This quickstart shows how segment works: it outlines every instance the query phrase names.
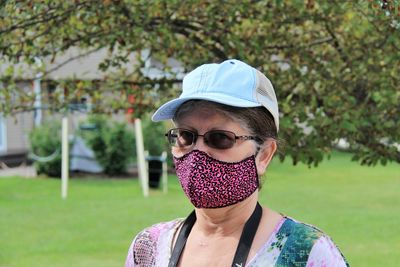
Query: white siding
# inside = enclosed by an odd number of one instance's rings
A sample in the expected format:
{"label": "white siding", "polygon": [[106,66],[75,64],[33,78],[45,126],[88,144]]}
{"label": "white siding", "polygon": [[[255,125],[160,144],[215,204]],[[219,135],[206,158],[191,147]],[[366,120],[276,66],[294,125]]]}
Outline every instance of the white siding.
{"label": "white siding", "polygon": [[14,117],[9,117],[5,118],[7,131],[6,130],[7,142],[7,153],[22,152],[26,152],[29,147],[29,142],[28,135],[33,126],[33,112],[27,112],[19,114]]}

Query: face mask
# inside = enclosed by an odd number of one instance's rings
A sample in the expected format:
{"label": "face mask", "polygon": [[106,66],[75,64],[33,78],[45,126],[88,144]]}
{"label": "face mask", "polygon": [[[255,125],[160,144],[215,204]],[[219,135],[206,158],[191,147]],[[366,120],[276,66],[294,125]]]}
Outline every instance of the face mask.
{"label": "face mask", "polygon": [[255,192],[259,185],[257,171],[255,161],[255,157],[251,156],[239,162],[230,163],[217,160],[209,156],[204,152],[198,150],[194,150],[180,158],[174,157],[175,168],[182,187],[185,193],[196,208],[219,208],[235,204],[245,199]]}

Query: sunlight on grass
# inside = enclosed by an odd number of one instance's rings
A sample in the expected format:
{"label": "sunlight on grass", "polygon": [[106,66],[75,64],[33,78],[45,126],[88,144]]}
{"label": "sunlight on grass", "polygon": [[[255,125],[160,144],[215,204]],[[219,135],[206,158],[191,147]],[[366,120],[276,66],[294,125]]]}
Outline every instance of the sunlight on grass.
{"label": "sunlight on grass", "polygon": [[[169,192],[166,196],[160,190],[151,190],[149,198],[143,198],[137,179],[71,179],[68,200],[60,199],[60,181],[55,179],[28,179],[13,177],[0,179],[0,267],[33,266],[123,266],[128,247],[134,235],[145,227],[158,222],[186,216],[192,208],[182,192],[175,176],[170,176]],[[400,219],[400,165],[394,164],[384,167],[362,167],[355,163],[350,162],[348,155],[335,153],[331,161],[326,161],[317,168],[309,168],[303,165],[292,167],[289,162],[282,163],[274,162],[268,171],[265,184],[260,194],[260,202],[296,219],[316,225],[331,236],[353,266],[397,266],[397,256],[400,249],[400,230],[398,226]]]}

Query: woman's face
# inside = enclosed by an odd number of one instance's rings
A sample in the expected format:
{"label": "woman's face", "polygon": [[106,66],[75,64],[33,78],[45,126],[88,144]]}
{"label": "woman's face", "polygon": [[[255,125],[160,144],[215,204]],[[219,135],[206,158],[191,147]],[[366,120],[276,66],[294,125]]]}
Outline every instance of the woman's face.
{"label": "woman's face", "polygon": [[[201,135],[212,130],[223,130],[230,131],[236,134],[236,136],[246,135],[250,135],[248,131],[243,128],[240,124],[234,121],[222,113],[214,110],[212,108],[200,107],[190,111],[185,114],[181,115],[179,119],[175,122],[176,127],[183,128],[194,131]],[[189,148],[172,147],[172,154],[177,157],[180,157],[189,152],[195,149],[205,152],[210,156],[221,161],[232,162],[236,162],[255,154],[256,148],[254,141],[237,140],[233,147],[228,149],[219,149],[208,147],[204,142],[203,137],[199,136],[196,143]]]}

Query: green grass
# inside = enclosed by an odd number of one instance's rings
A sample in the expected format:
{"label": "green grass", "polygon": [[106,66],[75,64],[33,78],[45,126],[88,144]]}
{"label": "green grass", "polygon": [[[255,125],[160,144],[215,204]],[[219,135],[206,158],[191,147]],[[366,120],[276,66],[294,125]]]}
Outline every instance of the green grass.
{"label": "green grass", "polygon": [[[70,179],[68,200],[60,199],[60,181],[53,179],[0,178],[0,267],[38,266],[89,266],[104,267],[123,266],[129,244],[136,233],[145,227],[158,222],[186,216],[191,208],[174,176],[170,176],[169,194],[165,195],[158,191],[150,191],[150,198],[143,198],[137,179]],[[260,198],[261,203],[299,220],[316,225],[330,235],[345,255],[352,266],[398,266],[398,257],[400,249],[400,165],[392,164],[385,167],[362,167],[355,163],[350,162],[348,155],[335,153],[330,161],[326,161],[317,168],[308,168],[302,165],[294,167],[288,162],[282,163],[274,162],[270,167]]]}

